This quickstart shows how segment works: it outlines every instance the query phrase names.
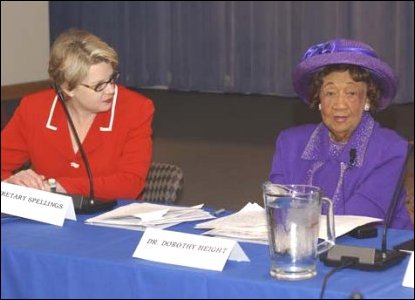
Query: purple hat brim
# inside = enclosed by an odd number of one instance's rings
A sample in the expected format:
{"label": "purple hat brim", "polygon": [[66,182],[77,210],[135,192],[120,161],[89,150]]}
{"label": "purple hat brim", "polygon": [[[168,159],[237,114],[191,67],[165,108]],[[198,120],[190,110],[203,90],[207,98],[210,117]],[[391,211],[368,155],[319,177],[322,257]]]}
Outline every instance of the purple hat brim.
{"label": "purple hat brim", "polygon": [[379,110],[386,108],[392,101],[396,93],[398,85],[398,79],[391,67],[382,61],[380,59],[359,53],[347,52],[336,52],[334,53],[321,54],[309,58],[299,63],[294,70],[293,75],[293,87],[297,94],[302,98],[304,102],[309,103],[309,96],[310,82],[314,73],[323,67],[334,64],[347,64],[359,66],[369,71],[381,89],[382,95],[379,101]]}

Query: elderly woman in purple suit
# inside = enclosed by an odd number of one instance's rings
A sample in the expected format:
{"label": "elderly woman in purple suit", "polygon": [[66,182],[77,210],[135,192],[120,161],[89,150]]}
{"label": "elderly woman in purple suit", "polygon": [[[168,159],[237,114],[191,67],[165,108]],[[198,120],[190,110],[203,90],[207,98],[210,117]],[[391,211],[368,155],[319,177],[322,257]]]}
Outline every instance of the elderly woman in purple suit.
{"label": "elderly woman in purple suit", "polygon": [[[335,214],[346,215],[361,215],[375,217],[384,219],[394,192],[395,186],[405,162],[408,146],[408,142],[392,130],[381,127],[369,113],[386,108],[391,102],[396,93],[398,80],[390,66],[381,60],[370,46],[357,41],[342,39],[336,39],[310,47],[293,71],[293,84],[296,92],[310,107],[320,110],[322,120],[321,124],[309,124],[287,129],[280,133],[277,139],[270,177],[270,182],[285,184],[307,184],[321,187],[325,195],[333,200]],[[397,228],[413,228],[404,204],[405,191],[401,190],[400,199],[389,226]]]}

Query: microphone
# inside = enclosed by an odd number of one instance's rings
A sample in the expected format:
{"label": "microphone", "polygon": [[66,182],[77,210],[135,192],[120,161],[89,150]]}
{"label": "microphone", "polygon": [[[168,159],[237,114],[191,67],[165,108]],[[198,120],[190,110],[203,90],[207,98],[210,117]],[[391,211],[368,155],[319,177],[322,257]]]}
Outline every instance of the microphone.
{"label": "microphone", "polygon": [[85,197],[84,195],[68,195],[72,197],[75,210],[76,213],[81,214],[87,214],[102,211],[108,210],[112,208],[116,205],[116,200],[108,201],[104,201],[96,199],[94,193],[93,179],[92,174],[87,156],[80,141],[78,134],[75,127],[72,119],[66,106],[63,93],[59,86],[53,83],[53,86],[63,107],[76,142],[86,169],[87,174],[89,183],[89,197]]}
{"label": "microphone", "polygon": [[357,150],[354,148],[352,148],[349,153],[349,165],[350,167],[354,167],[356,166]]}
{"label": "microphone", "polygon": [[387,231],[399,200],[399,195],[404,182],[406,167],[409,157],[412,145],[408,144],[408,149],[404,163],[402,167],[400,175],[396,183],[392,199],[388,207],[383,227],[383,231],[381,249],[337,245],[333,246],[330,250],[320,255],[320,259],[325,265],[335,267],[343,265],[350,260],[354,262],[350,267],[351,268],[372,271],[378,271],[383,270],[398,263],[406,257],[406,253],[396,249],[392,250],[387,250]]}

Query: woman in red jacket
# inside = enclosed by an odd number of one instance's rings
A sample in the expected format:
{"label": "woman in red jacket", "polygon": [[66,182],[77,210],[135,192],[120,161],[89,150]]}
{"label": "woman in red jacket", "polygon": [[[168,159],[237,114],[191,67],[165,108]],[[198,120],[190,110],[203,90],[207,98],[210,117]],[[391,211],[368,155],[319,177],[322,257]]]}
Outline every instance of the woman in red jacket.
{"label": "woman in red jacket", "polygon": [[[92,177],[95,196],[105,200],[123,198],[136,199],[143,189],[152,156],[151,124],[154,112],[152,100],[116,84],[118,64],[118,59],[116,51],[99,38],[87,32],[72,29],[61,34],[52,46],[48,71],[55,88],[42,91],[23,98],[10,121],[1,134],[1,179],[7,182],[48,191],[56,185],[56,191],[64,193],[90,195],[90,183],[84,159],[88,160]],[[30,161],[31,169],[17,171],[26,161]]]}

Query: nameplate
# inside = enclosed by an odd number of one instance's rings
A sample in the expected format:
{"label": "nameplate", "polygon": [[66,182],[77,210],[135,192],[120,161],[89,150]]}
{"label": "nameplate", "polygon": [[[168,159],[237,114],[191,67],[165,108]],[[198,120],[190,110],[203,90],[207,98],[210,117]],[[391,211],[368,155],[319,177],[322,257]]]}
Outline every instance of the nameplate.
{"label": "nameplate", "polygon": [[28,187],[1,182],[1,212],[4,213],[29,219],[59,226],[63,226],[65,218],[73,220],[76,220],[76,217],[73,204],[72,197],[59,194],[44,191]]}
{"label": "nameplate", "polygon": [[152,261],[217,271],[222,271],[226,262],[232,253],[232,259],[240,261],[249,261],[249,259],[236,241],[226,239],[196,235],[152,228],[147,228],[144,233],[132,257],[134,257]]}
{"label": "nameplate", "polygon": [[410,259],[405,273],[402,285],[405,287],[414,288],[414,252],[412,251]]}

